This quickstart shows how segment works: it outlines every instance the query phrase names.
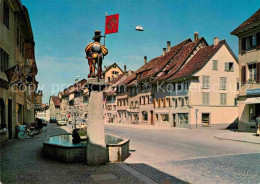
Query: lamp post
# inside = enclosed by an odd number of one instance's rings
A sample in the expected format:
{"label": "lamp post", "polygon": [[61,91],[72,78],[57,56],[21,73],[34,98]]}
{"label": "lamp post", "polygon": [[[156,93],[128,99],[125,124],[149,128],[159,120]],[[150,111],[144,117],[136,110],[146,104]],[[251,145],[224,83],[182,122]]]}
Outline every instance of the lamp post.
{"label": "lamp post", "polygon": [[198,109],[195,109],[196,121],[196,130],[197,128],[197,123],[198,113]]}

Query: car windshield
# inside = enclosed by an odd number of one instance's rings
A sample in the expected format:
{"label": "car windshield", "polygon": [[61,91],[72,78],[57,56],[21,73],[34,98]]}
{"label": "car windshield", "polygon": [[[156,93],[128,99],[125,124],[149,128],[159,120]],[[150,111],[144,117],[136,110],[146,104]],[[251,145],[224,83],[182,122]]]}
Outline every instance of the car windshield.
{"label": "car windshield", "polygon": [[60,121],[65,121],[65,119],[61,119]]}

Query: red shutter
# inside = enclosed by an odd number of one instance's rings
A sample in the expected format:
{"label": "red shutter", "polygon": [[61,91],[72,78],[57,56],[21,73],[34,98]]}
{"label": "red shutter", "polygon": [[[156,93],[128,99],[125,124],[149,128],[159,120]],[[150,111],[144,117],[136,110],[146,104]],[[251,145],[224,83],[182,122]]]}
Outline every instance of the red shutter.
{"label": "red shutter", "polygon": [[257,75],[256,79],[259,84],[260,80],[260,63],[259,61],[256,65]]}
{"label": "red shutter", "polygon": [[241,73],[241,80],[242,84],[245,84],[246,82],[246,66],[242,66]]}

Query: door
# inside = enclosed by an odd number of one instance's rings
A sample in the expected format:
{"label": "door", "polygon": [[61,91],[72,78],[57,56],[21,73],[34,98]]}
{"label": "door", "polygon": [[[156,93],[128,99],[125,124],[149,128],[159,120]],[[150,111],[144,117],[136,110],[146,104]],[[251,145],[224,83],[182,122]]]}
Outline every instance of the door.
{"label": "door", "polygon": [[151,111],[151,125],[154,125],[153,115],[153,111]]}
{"label": "door", "polygon": [[210,114],[208,113],[202,113],[202,124],[205,125],[209,125],[210,123]]}
{"label": "door", "polygon": [[176,127],[176,114],[173,114],[173,127]]}
{"label": "door", "polygon": [[14,138],[12,136],[12,129],[13,131],[12,122],[12,100],[8,99],[8,127],[9,135],[9,139],[10,139]]}

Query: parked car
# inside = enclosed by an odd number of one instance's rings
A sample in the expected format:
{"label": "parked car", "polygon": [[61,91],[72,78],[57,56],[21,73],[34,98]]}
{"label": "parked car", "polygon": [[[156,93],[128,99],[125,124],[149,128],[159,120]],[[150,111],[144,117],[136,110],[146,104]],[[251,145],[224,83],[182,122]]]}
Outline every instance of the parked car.
{"label": "parked car", "polygon": [[60,125],[67,125],[67,123],[66,119],[61,119],[57,121],[57,124]]}
{"label": "parked car", "polygon": [[50,123],[57,123],[57,122],[56,118],[50,118]]}

